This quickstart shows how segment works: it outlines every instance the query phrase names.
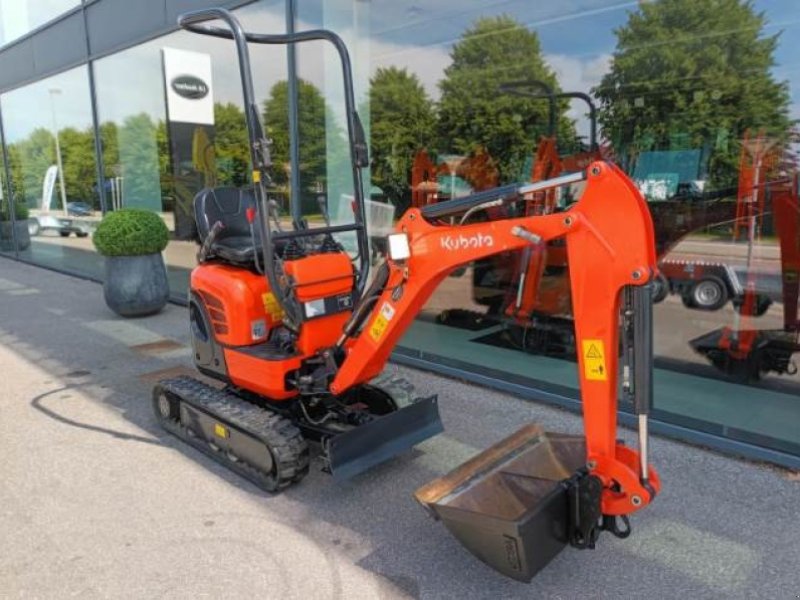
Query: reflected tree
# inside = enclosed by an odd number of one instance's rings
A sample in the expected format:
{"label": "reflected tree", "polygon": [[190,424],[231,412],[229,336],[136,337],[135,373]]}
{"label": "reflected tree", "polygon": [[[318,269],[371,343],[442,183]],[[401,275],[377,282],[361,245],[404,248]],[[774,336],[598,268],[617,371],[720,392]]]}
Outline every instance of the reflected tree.
{"label": "reflected tree", "polygon": [[22,199],[30,206],[36,206],[40,204],[43,180],[47,169],[55,162],[55,154],[54,141],[51,131],[45,128],[36,128],[27,138],[8,145],[8,154],[11,173],[11,184],[12,192],[18,201]]}
{"label": "reflected tree", "polygon": [[68,201],[82,201],[97,208],[96,182],[97,178],[93,129],[77,130],[73,128],[66,128],[59,131],[59,141],[62,155],[65,189]]}
{"label": "reflected tree", "polygon": [[751,1],[733,0],[660,0],[641,4],[629,17],[627,23],[616,31],[617,43],[610,71],[594,91],[601,103],[600,120],[605,136],[613,142],[617,156],[625,163],[642,150],[672,150],[703,149],[708,159],[708,177],[713,187],[735,186],[740,147],[736,142],[749,129],[754,132],[762,130],[771,137],[786,138],[791,124],[788,114],[789,98],[787,84],[775,81],[771,71],[779,35],[765,36],[765,13],[756,12]]}
{"label": "reflected tree", "polygon": [[[509,16],[498,16],[479,19],[464,33],[451,52],[452,64],[445,69],[445,77],[439,84],[442,93],[439,108],[438,132],[440,149],[448,149],[459,154],[469,154],[480,146],[486,148],[499,166],[501,178],[504,182],[528,178],[529,174],[523,172],[526,159],[534,153],[540,136],[547,134],[548,118],[547,101],[501,93],[500,85],[512,82],[538,80],[559,91],[555,73],[545,64],[537,34]],[[565,117],[566,103],[558,103],[558,138],[566,143],[574,143],[575,134],[572,122]]]}
{"label": "reflected tree", "polygon": [[[46,171],[52,165],[56,164],[55,141],[52,132],[46,128],[36,128],[27,138],[8,145],[8,154],[11,173],[11,182],[12,192],[18,201],[25,201],[29,207],[37,207],[41,205],[43,183]],[[80,130],[73,128],[63,128],[59,133],[67,201],[84,201],[94,205],[96,176],[95,165],[94,138],[92,129]],[[59,199],[54,196],[52,207],[61,208]],[[56,186],[54,194],[59,194]]]}
{"label": "reflected tree", "polygon": [[175,211],[176,198],[175,183],[171,168],[170,159],[169,141],[167,131],[167,125],[165,120],[159,119],[156,129],[156,142],[162,198],[162,204],[165,211]]}
{"label": "reflected tree", "polygon": [[159,182],[159,168],[156,137],[157,125],[146,112],[126,117],[119,129],[119,156],[122,167],[123,185],[126,206],[148,208],[157,210],[161,209],[161,192]]}
{"label": "reflected tree", "polygon": [[162,205],[162,192],[160,184],[160,173],[157,138],[159,122],[154,120],[147,112],[127,116],[120,124],[113,122],[106,122],[100,125],[100,133],[103,150],[104,175],[106,179],[106,200],[108,208],[112,208],[111,183],[115,178],[119,178],[124,196],[124,206],[129,206],[160,210]]}
{"label": "reflected tree", "polygon": [[215,123],[215,144],[218,178],[219,185],[243,186],[249,182],[249,168],[250,162],[246,124],[243,110],[233,103],[215,103],[214,107]]}
{"label": "reflected tree", "polygon": [[385,197],[398,208],[398,215],[411,204],[411,168],[417,151],[430,145],[435,137],[435,115],[433,105],[416,75],[408,73],[406,69],[389,67],[378,69],[370,82],[369,99],[371,110],[371,137],[370,141],[372,182],[383,190]]}
{"label": "reflected tree", "polygon": [[[299,78],[297,82],[300,176],[300,196],[304,212],[317,212],[315,197],[318,184],[327,189],[326,135],[326,104],[322,94],[316,86]],[[289,140],[288,82],[282,81],[274,85],[264,103],[263,117],[268,136],[273,140],[272,152],[274,183],[285,190],[289,189],[289,173],[290,163]],[[329,124],[334,121],[328,118]]]}

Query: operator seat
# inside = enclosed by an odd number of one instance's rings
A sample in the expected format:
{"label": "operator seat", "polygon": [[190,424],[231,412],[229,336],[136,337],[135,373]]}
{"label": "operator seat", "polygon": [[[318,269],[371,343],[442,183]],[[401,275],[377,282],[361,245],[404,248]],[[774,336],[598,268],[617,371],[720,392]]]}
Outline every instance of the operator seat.
{"label": "operator seat", "polygon": [[233,264],[243,266],[252,266],[255,262],[255,252],[261,252],[261,243],[260,228],[254,222],[255,246],[246,214],[247,208],[256,206],[252,187],[240,188],[229,186],[202,189],[194,198],[194,211],[201,245],[217,221],[223,222],[224,227],[211,247],[210,256],[216,257]]}

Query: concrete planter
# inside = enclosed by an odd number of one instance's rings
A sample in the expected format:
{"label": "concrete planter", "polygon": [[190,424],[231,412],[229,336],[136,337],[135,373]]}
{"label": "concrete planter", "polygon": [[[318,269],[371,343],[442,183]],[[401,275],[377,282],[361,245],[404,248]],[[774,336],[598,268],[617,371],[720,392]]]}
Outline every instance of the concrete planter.
{"label": "concrete planter", "polygon": [[105,261],[104,295],[107,304],[115,313],[125,317],[145,316],[159,312],[168,301],[169,289],[165,265],[161,253],[138,256],[106,256]]}
{"label": "concrete planter", "polygon": [[[13,228],[16,238],[19,251],[23,251],[30,247],[30,236],[28,226],[28,219],[21,221],[17,221],[13,223]],[[12,236],[12,222],[3,220],[0,224],[0,251],[9,252],[14,252],[14,239]]]}

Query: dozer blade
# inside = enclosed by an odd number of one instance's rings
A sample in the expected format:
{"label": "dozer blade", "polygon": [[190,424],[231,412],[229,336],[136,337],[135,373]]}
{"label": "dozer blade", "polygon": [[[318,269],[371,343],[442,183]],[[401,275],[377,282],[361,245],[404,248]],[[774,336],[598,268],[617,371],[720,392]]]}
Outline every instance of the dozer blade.
{"label": "dozer blade", "polygon": [[328,447],[328,456],[330,471],[336,480],[348,479],[409,449],[413,446],[443,431],[443,426],[440,419],[436,395],[426,398],[421,398],[401,409],[378,418],[332,438]]}
{"label": "dozer blade", "polygon": [[525,427],[443,476],[430,482],[415,492],[416,499],[444,524],[453,535],[476,556],[488,565],[511,578],[527,582],[568,544],[568,500],[566,480],[586,464],[584,437],[544,432],[540,426],[531,424]]}

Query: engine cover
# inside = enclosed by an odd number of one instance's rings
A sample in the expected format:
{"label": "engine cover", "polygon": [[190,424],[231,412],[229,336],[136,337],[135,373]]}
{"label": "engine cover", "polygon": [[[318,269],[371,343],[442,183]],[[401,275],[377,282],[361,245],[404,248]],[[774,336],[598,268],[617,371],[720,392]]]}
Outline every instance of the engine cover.
{"label": "engine cover", "polygon": [[352,264],[348,255],[342,252],[318,254],[284,262],[284,270],[294,291],[295,298],[303,306],[303,318],[310,319],[352,309],[352,294],[354,274]]}
{"label": "engine cover", "polygon": [[268,286],[264,276],[244,269],[223,264],[203,264],[193,270],[191,276],[191,289],[201,300],[211,321],[214,337],[222,344],[228,346],[244,346],[257,344],[266,340],[271,329],[281,323],[283,314],[274,296]]}
{"label": "engine cover", "polygon": [[341,335],[344,325],[351,313],[353,305],[353,295],[354,272],[349,256],[343,252],[318,254],[284,262],[284,271],[293,290],[295,299],[302,308],[303,323],[296,343],[301,355],[308,356],[323,348],[332,346]]}

